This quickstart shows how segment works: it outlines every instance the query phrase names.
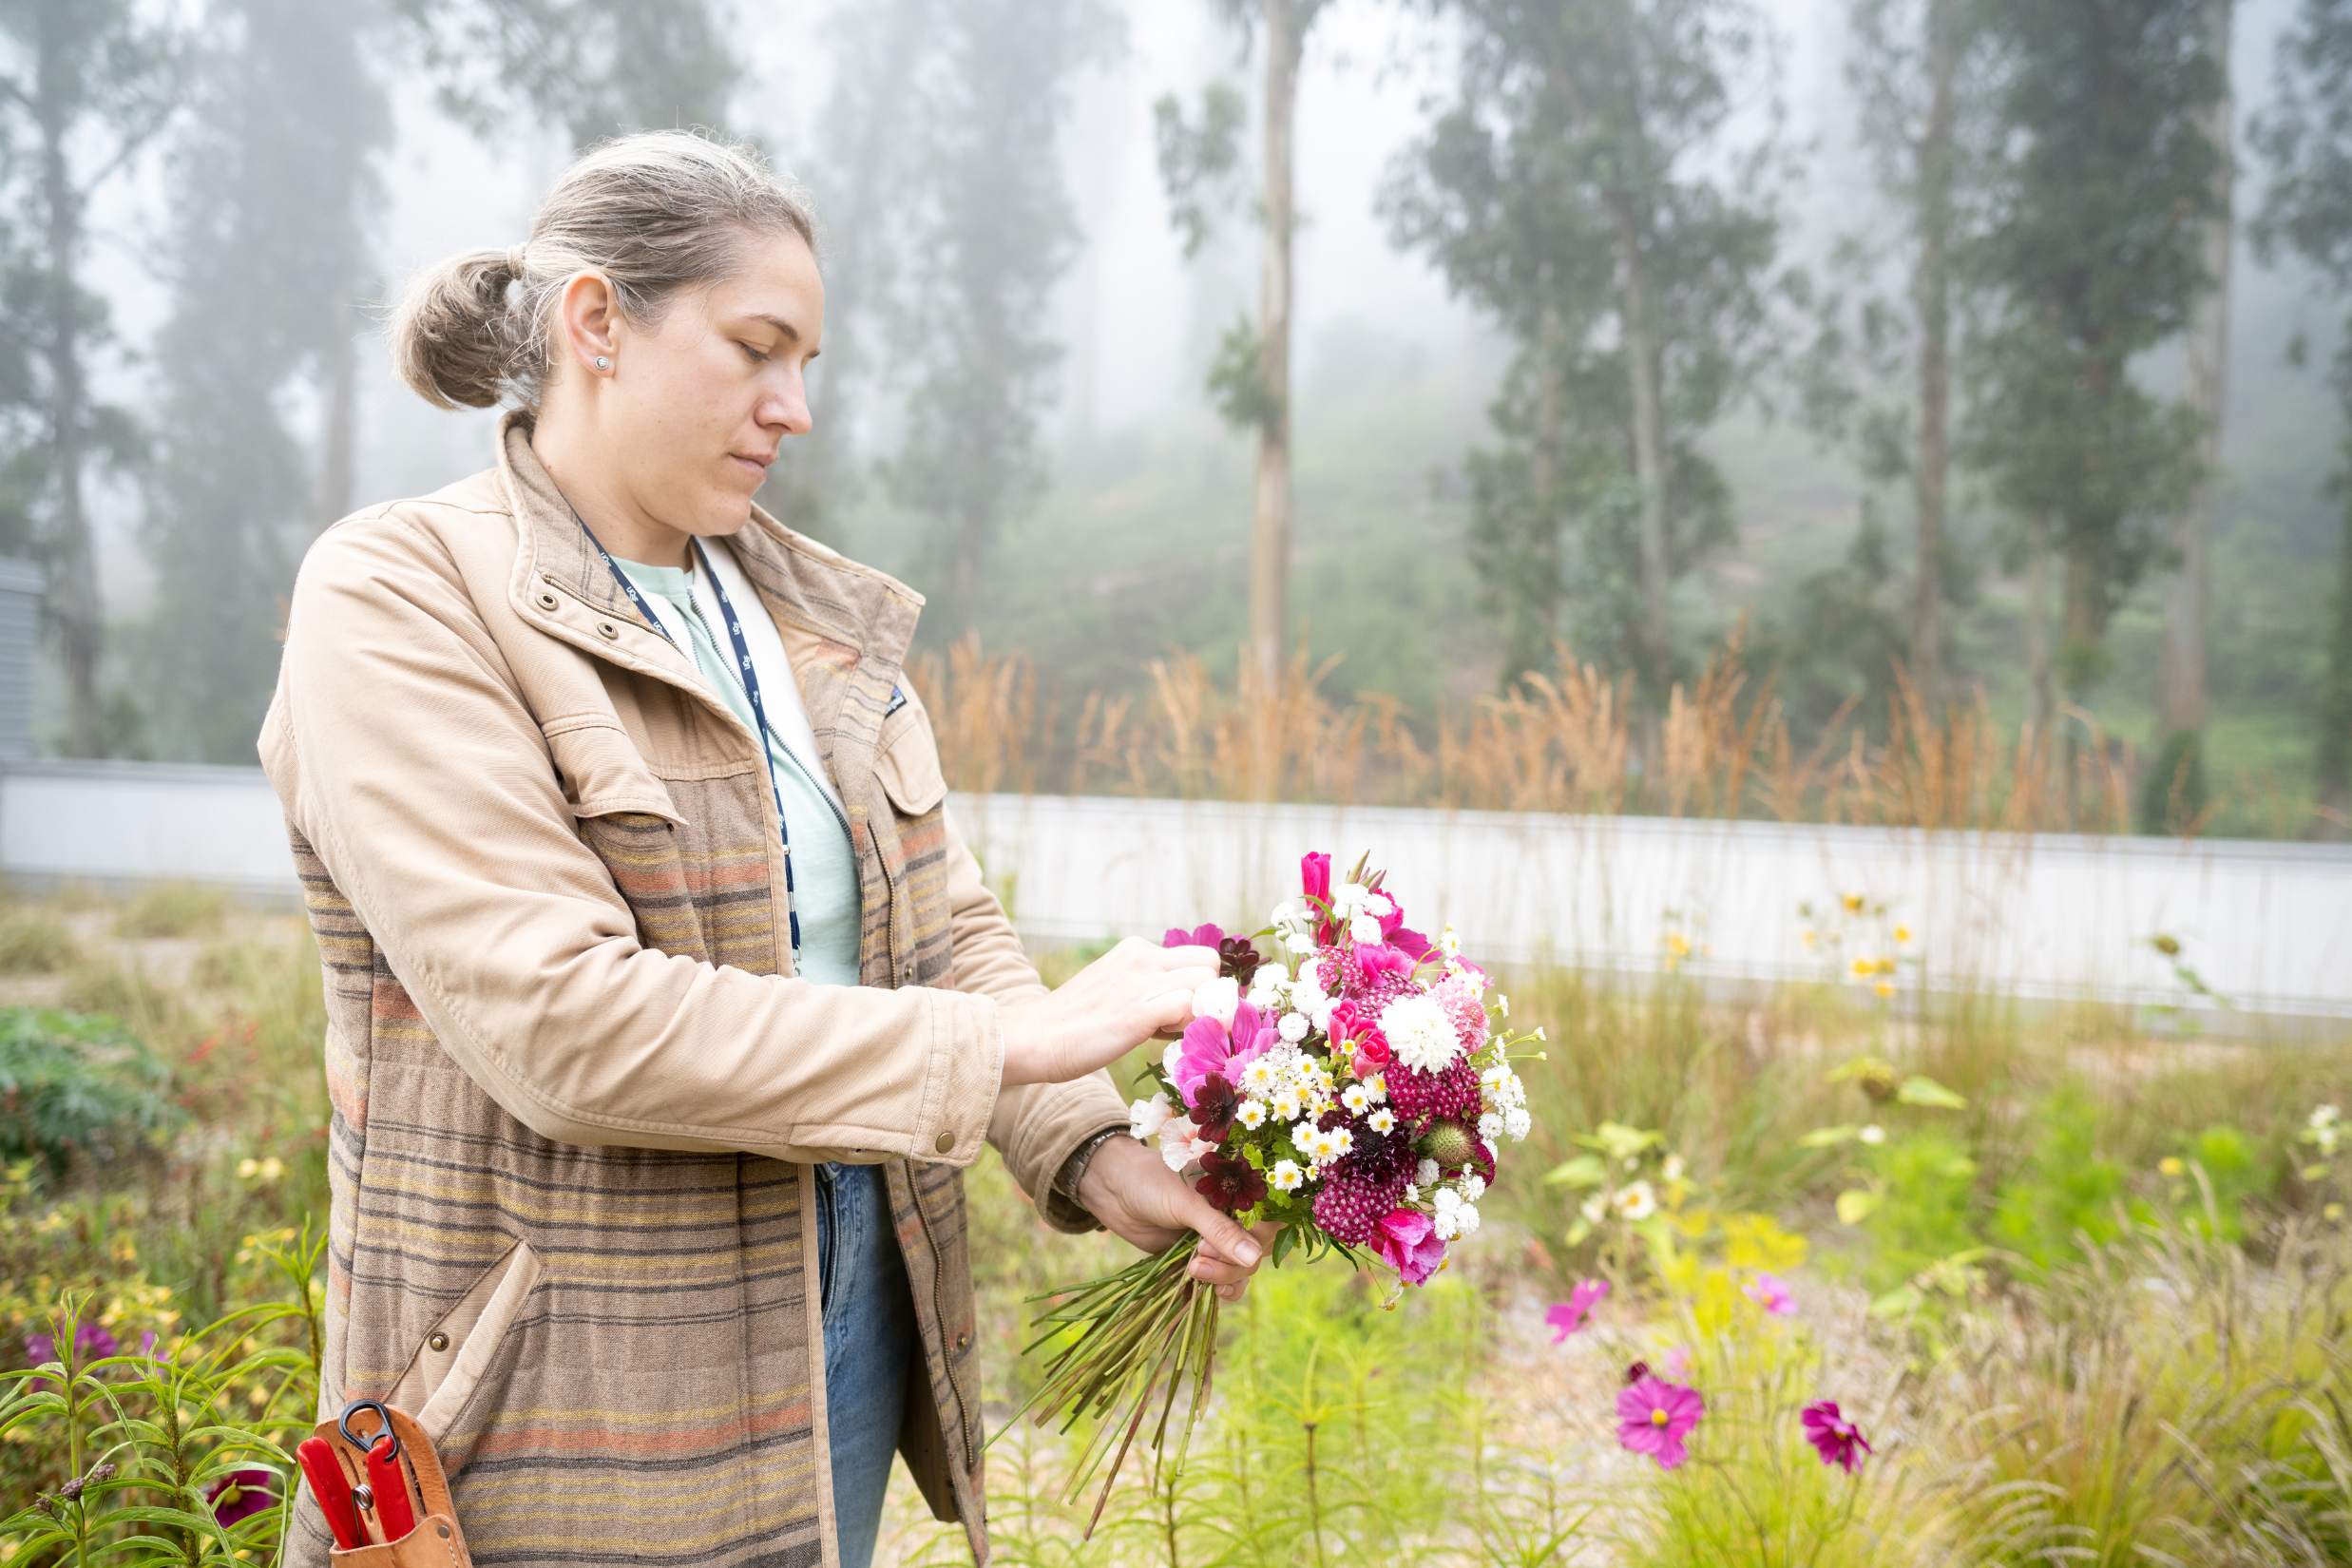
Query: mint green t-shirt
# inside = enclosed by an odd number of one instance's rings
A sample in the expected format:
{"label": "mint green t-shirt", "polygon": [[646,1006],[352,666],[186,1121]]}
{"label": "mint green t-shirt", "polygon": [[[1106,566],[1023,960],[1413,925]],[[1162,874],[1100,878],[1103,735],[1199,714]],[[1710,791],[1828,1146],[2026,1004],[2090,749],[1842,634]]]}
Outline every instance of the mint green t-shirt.
{"label": "mint green t-shirt", "polygon": [[[770,768],[784,812],[789,834],[794,908],[798,912],[801,941],[794,972],[814,982],[848,985],[859,984],[858,952],[861,908],[857,869],[846,819],[812,772],[821,762],[794,755],[773,722],[780,699],[772,672],[755,664],[769,716]],[[753,735],[759,731],[731,651],[723,653],[701,611],[719,612],[706,573],[697,569],[691,596],[687,569],[618,559],[616,564],[647,598],[657,598],[691,629],[690,651],[698,668]],[[764,613],[758,603],[743,604],[729,597],[738,616]],[[781,697],[797,703],[796,688]]]}

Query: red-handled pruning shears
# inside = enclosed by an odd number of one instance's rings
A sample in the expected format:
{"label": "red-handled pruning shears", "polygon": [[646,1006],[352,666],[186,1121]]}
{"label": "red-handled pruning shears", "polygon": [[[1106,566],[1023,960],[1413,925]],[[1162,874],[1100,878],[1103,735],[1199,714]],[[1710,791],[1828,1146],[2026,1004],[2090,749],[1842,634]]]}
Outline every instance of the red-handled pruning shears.
{"label": "red-handled pruning shears", "polygon": [[[399,1540],[414,1528],[400,1440],[392,1425],[389,1409],[379,1401],[360,1398],[347,1405],[338,1419],[338,1432],[349,1444],[365,1451],[367,1481],[353,1501],[373,1513],[385,1542]],[[373,1439],[363,1439],[351,1428],[351,1416],[367,1408],[375,1411],[380,1425]]]}
{"label": "red-handled pruning shears", "polygon": [[340,1548],[354,1549],[368,1543],[359,1523],[351,1484],[325,1440],[315,1436],[303,1440],[297,1446],[297,1461]]}

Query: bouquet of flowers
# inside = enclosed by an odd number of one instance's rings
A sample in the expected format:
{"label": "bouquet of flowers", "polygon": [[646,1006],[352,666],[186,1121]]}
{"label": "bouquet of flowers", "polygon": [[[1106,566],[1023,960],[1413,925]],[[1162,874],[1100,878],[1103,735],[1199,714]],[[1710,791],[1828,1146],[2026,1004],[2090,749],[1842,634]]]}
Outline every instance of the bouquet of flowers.
{"label": "bouquet of flowers", "polygon": [[[1527,1137],[1532,1125],[1512,1049],[1544,1035],[1500,1028],[1508,1007],[1482,968],[1463,956],[1450,924],[1435,942],[1406,927],[1399,902],[1364,860],[1335,884],[1329,855],[1305,855],[1301,888],[1258,933],[1230,936],[1213,926],[1169,930],[1164,944],[1215,947],[1221,972],[1194,997],[1194,1022],[1165,1051],[1131,1109],[1133,1137],[1157,1141],[1164,1160],[1246,1228],[1279,1222],[1268,1261],[1335,1253],[1392,1270],[1400,1285],[1386,1306],[1447,1266],[1450,1246],[1480,1228],[1479,1201],[1496,1177],[1499,1147]],[[1188,1395],[1175,1457],[1178,1463],[1212,1377],[1217,1296],[1186,1272],[1198,1237],[1189,1234],[1168,1250],[1067,1292],[1048,1292],[1029,1351],[1060,1338],[1040,1388],[1023,1407],[1040,1426],[1060,1412],[1064,1431],[1088,1411],[1103,1417],[1072,1474],[1072,1495],[1111,1456],[1089,1535],[1128,1449],[1157,1405],[1152,1446],[1163,1450],[1178,1394]]]}

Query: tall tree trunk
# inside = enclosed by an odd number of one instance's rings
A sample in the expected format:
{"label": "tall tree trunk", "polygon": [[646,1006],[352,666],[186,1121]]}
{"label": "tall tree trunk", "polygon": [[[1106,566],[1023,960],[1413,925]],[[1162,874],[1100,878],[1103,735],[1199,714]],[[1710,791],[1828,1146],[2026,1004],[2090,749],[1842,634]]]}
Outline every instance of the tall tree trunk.
{"label": "tall tree trunk", "polygon": [[1265,14],[1264,204],[1265,234],[1259,320],[1259,373],[1267,403],[1260,433],[1253,516],[1250,616],[1252,651],[1269,691],[1278,690],[1287,653],[1287,589],[1291,497],[1290,388],[1294,212],[1292,180],[1295,96],[1304,46],[1297,0],[1267,0]]}
{"label": "tall tree trunk", "polygon": [[351,510],[355,464],[356,361],[353,281],[345,278],[339,287],[333,310],[333,326],[323,347],[321,372],[326,394],[313,526],[321,529]]}
{"label": "tall tree trunk", "polygon": [[1919,151],[1921,245],[1914,289],[1922,344],[1918,366],[1920,437],[1915,471],[1916,568],[1912,634],[1912,676],[1931,716],[1938,711],[1944,696],[1941,564],[1944,551],[1949,471],[1949,264],[1955,120],[1956,0],[1929,0],[1925,21],[1930,102]]}
{"label": "tall tree trunk", "polygon": [[1561,442],[1564,411],[1560,369],[1565,353],[1565,328],[1556,304],[1544,305],[1538,332],[1539,387],[1537,433],[1531,457],[1531,486],[1537,507],[1537,524],[1543,531],[1534,557],[1541,578],[1539,600],[1530,616],[1525,662],[1535,668],[1550,657],[1558,636],[1565,519],[1560,513],[1558,488],[1557,454]]}
{"label": "tall tree trunk", "polygon": [[[102,739],[98,671],[103,635],[102,605],[85,492],[86,399],[73,277],[79,245],[80,193],[72,186],[67,152],[68,86],[59,78],[66,68],[62,44],[46,36],[40,42],[34,115],[40,133],[39,162],[46,220],[44,240],[51,331],[45,346],[50,373],[49,444],[51,468],[57,488],[56,536],[49,556],[55,575],[48,601],[58,630],[67,683],[69,755],[85,757],[100,755]],[[40,12],[45,29],[51,19],[46,9]]]}
{"label": "tall tree trunk", "polygon": [[[2317,782],[2320,836],[2339,840],[2352,838],[2352,484],[2344,488],[2342,545],[2328,656],[2323,676],[2318,713]],[[2347,465],[2352,468],[2352,445],[2347,446]],[[2352,398],[2346,398],[2346,414],[2352,416]]]}
{"label": "tall tree trunk", "polygon": [[1653,316],[1646,259],[1633,217],[1620,206],[1615,235],[1623,333],[1632,407],[1635,475],[1639,491],[1640,675],[1651,689],[1645,711],[1662,702],[1670,669],[1671,648],[1668,604],[1671,571],[1667,523],[1666,446],[1661,383],[1661,357]]}
{"label": "tall tree trunk", "polygon": [[2200,117],[2219,158],[2215,175],[2216,214],[2203,226],[2203,259],[2212,284],[2196,308],[2189,336],[2187,355],[2188,400],[2198,418],[2197,477],[2172,532],[2180,563],[2168,586],[2161,660],[2160,720],[2166,736],[2201,733],[2208,712],[2208,628],[2210,590],[2209,552],[2224,429],[2233,221],[2232,100],[2228,90],[2233,0],[2204,0],[2209,49],[2222,74],[2222,94]]}
{"label": "tall tree trunk", "polygon": [[[2028,548],[2024,633],[2030,683],[2029,721],[2044,770],[2056,755],[2050,745],[2056,720],[2055,651],[2049,615],[2051,546],[2049,519],[2038,515],[2028,520]],[[2047,787],[2039,787],[2035,817],[2037,824],[2049,802]],[[2046,786],[2046,775],[2036,786]]]}

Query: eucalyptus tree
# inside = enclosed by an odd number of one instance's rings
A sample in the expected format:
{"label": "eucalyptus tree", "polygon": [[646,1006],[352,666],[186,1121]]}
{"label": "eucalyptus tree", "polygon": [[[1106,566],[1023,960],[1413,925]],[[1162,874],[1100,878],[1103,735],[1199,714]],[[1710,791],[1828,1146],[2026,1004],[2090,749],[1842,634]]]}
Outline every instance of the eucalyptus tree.
{"label": "eucalyptus tree", "polygon": [[1732,508],[1723,478],[1696,443],[1754,382],[1775,345],[1781,226],[1772,197],[1781,164],[1772,119],[1743,143],[1734,112],[1751,98],[1768,99],[1777,45],[1762,14],[1742,0],[1603,0],[1567,7],[1523,0],[1437,0],[1427,8],[1457,22],[1462,39],[1459,75],[1425,130],[1391,165],[1380,201],[1395,241],[1427,253],[1457,293],[1497,319],[1519,347],[1492,416],[1499,444],[1471,457],[1474,562],[1506,625],[1506,679],[1541,659],[1565,609],[1574,612],[1580,648],[1633,667],[1654,710],[1678,666],[1670,599],[1674,582],[1732,535]]}
{"label": "eucalyptus tree", "polygon": [[[2342,306],[2352,302],[2352,0],[2302,0],[2293,23],[2277,47],[2274,101],[2255,124],[2252,142],[2272,176],[2252,232],[2265,258],[2291,253],[2318,270]],[[2331,489],[2342,510],[2341,545],[2315,724],[2315,762],[2323,832],[2352,838],[2352,309],[2344,311],[2330,378],[2342,416],[2342,454]]]}

